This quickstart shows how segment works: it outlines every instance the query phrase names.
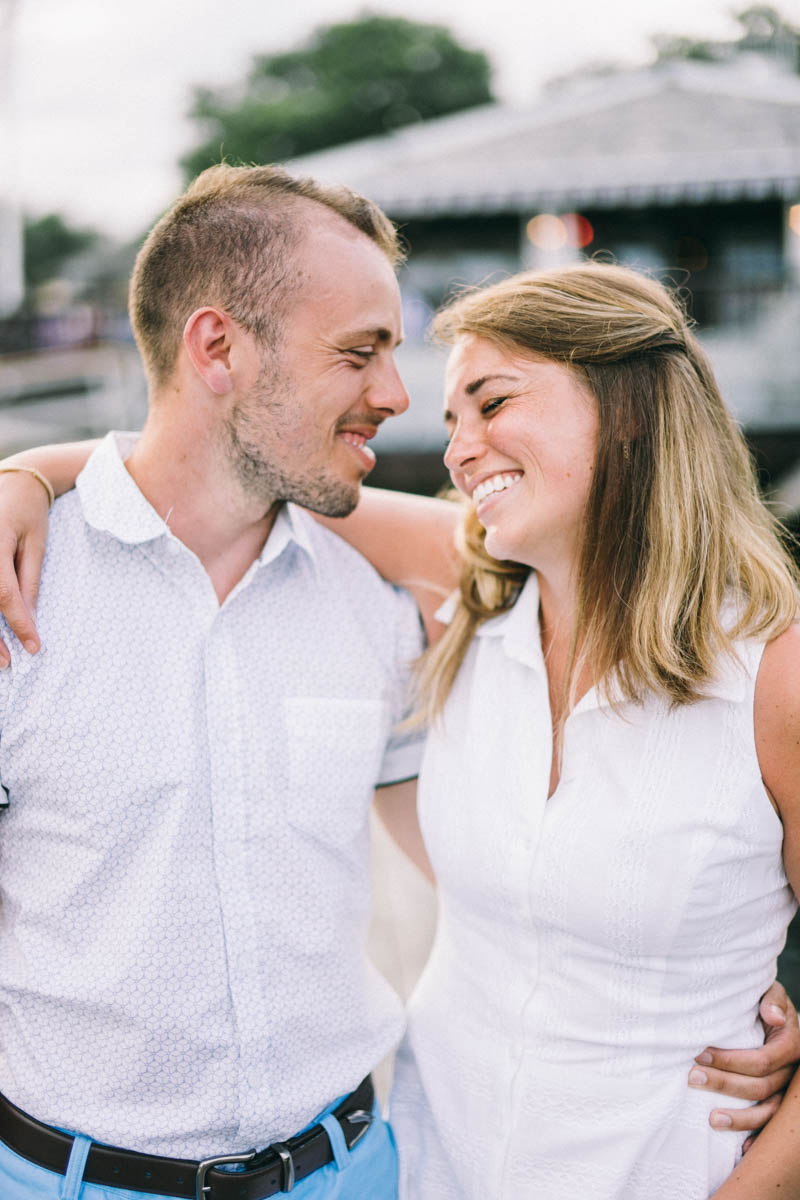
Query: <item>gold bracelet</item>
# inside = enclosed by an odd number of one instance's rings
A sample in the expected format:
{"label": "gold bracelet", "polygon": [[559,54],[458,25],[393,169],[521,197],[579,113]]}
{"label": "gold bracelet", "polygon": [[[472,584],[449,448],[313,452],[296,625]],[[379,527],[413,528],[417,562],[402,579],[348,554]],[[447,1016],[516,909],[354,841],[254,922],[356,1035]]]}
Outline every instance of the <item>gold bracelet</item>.
{"label": "gold bracelet", "polygon": [[38,480],[45,490],[48,496],[49,506],[51,508],[55,500],[55,493],[52,485],[45,475],[36,468],[31,466],[21,465],[12,465],[4,466],[0,465],[0,473],[21,472],[28,473]]}

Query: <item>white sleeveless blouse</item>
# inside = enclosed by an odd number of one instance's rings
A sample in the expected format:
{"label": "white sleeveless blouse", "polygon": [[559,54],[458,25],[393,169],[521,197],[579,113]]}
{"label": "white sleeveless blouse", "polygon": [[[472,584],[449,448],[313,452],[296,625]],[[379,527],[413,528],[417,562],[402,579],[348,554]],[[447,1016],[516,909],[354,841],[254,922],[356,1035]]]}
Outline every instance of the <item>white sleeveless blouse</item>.
{"label": "white sleeveless blouse", "polygon": [[782,826],[763,788],[754,743],[752,698],[763,646],[748,642],[737,647],[742,666],[726,660],[704,700],[674,709],[656,697],[613,710],[594,689],[583,698],[566,722],[562,777],[556,793],[547,800],[551,760],[551,720],[539,629],[537,580],[532,574],[513,609],[480,628],[457,679],[442,724],[430,734],[420,782],[420,818],[439,884],[439,922],[432,955],[410,1003],[410,1031],[398,1059],[391,1114],[400,1150],[402,1200],[706,1200],[738,1162],[743,1135],[712,1131],[707,1122],[712,1107],[739,1103],[687,1087],[693,1057],[707,1045],[749,1048],[763,1042],[756,1006],[772,980],[795,904],[781,864]]}

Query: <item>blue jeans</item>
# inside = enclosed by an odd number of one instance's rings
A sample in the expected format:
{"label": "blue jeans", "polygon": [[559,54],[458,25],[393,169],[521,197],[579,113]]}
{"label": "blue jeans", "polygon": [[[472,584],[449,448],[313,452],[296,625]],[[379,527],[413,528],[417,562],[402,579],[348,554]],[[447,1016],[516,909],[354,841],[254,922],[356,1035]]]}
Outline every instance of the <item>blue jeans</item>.
{"label": "blue jeans", "polygon": [[[322,1121],[329,1133],[336,1159],[296,1184],[291,1194],[294,1200],[383,1200],[397,1200],[397,1158],[392,1134],[376,1106],[374,1120],[368,1131],[351,1151],[347,1150],[340,1127],[327,1109]],[[83,1172],[91,1141],[80,1134],[75,1140],[67,1174],[62,1176],[29,1162],[0,1142],[0,1197],[4,1200],[170,1200],[170,1198],[82,1182]]]}

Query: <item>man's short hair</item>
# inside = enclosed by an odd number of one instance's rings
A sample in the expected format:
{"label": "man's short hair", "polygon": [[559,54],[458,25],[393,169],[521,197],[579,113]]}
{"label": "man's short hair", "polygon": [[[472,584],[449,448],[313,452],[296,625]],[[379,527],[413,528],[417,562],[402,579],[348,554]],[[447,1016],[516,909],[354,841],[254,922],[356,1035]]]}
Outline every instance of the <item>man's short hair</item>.
{"label": "man's short hair", "polygon": [[278,166],[234,167],[221,163],[202,172],[151,230],[137,257],[130,285],[129,306],[134,334],[152,383],[160,384],[170,377],[175,365],[185,323],[190,314],[204,305],[219,307],[272,350],[281,342],[285,306],[298,281],[295,252],[303,235],[305,201],[318,203],[346,220],[376,243],[395,267],[403,257],[395,227],[377,205],[343,186],[326,186],[309,178],[295,177]]}

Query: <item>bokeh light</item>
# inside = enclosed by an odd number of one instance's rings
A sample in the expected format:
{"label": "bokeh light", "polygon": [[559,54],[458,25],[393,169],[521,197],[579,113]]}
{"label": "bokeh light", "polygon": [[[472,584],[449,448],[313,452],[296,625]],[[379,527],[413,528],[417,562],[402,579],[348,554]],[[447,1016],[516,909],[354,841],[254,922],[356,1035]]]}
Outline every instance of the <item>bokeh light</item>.
{"label": "bokeh light", "polygon": [[578,213],[565,214],[562,219],[567,227],[569,245],[582,249],[591,244],[595,236],[595,232],[590,220]]}
{"label": "bokeh light", "polygon": [[540,250],[549,251],[557,251],[566,246],[582,249],[590,244],[594,239],[594,230],[589,220],[580,214],[572,212],[559,216],[553,214],[541,213],[532,218],[527,225],[527,235],[530,242]]}
{"label": "bokeh light", "polygon": [[800,236],[800,204],[796,204],[789,207],[788,218],[788,224],[790,229],[795,235]]}
{"label": "bokeh light", "polygon": [[554,251],[560,249],[566,245],[568,240],[568,232],[565,222],[560,218],[552,214],[541,213],[531,219],[527,225],[527,235],[532,244],[539,249],[547,251]]}

